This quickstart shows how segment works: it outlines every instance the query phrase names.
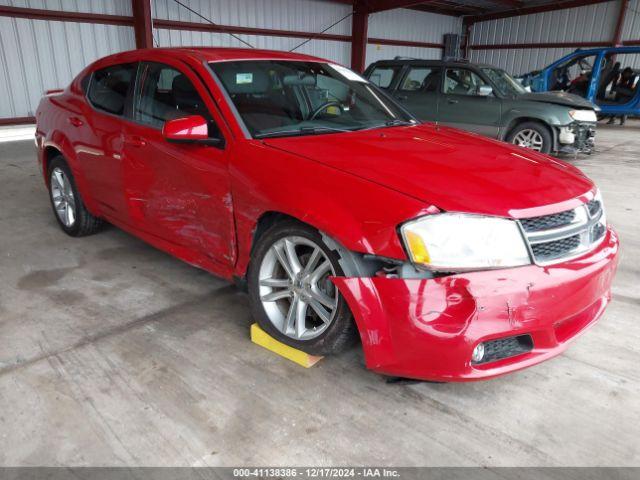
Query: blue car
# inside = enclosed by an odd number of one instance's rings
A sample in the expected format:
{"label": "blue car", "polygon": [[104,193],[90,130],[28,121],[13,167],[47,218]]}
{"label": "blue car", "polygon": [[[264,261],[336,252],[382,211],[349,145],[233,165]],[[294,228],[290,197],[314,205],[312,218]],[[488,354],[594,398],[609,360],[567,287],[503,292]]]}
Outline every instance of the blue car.
{"label": "blue car", "polygon": [[578,50],[560,59],[543,69],[528,74],[522,77],[523,86],[529,86],[533,92],[555,91],[564,91],[582,96],[600,107],[600,116],[611,116],[640,115],[640,90],[638,86],[640,75],[640,46],[638,47],[615,47]]}

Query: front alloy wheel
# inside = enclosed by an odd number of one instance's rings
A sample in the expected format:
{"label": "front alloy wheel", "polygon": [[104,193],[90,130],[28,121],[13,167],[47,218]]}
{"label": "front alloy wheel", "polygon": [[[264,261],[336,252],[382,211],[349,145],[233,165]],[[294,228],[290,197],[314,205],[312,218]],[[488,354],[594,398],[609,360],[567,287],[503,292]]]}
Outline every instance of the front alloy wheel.
{"label": "front alloy wheel", "polygon": [[292,220],[286,220],[271,227],[258,238],[253,250],[248,276],[249,295],[253,315],[262,329],[281,342],[314,355],[322,355],[339,352],[349,346],[355,337],[356,329],[348,306],[330,278],[344,275],[337,252],[329,248],[317,230]]}
{"label": "front alloy wheel", "polygon": [[506,140],[510,143],[542,153],[550,153],[553,141],[552,135],[549,129],[543,124],[539,122],[529,121],[517,125],[508,135]]}
{"label": "front alloy wheel", "polygon": [[274,243],[263,258],[259,272],[260,298],[263,307],[270,321],[283,335],[298,340],[306,340],[314,338],[323,333],[333,321],[338,300],[338,291],[328,278],[335,275],[335,271],[327,257],[319,246],[306,238],[295,236],[287,236]]}
{"label": "front alloy wheel", "polygon": [[521,147],[528,148],[537,151],[541,151],[543,146],[543,139],[539,132],[535,130],[531,129],[525,129],[518,132],[513,138],[512,143]]}

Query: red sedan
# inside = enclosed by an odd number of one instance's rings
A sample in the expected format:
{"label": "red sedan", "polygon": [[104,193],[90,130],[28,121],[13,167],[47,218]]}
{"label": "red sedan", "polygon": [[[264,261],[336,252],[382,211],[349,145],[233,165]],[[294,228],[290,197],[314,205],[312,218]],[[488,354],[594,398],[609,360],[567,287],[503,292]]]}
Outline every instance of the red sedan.
{"label": "red sedan", "polygon": [[56,219],[67,235],[82,236],[97,232],[105,220],[197,267],[247,286],[253,315],[264,330],[283,342],[313,354],[337,353],[350,345],[359,334],[368,367],[383,374],[441,381],[458,381],[488,378],[538,363],[562,352],[570,341],[601,317],[609,299],[617,262],[618,238],[607,224],[602,199],[595,185],[575,167],[547,156],[433,124],[421,124],[379,89],[346,68],[315,57],[272,51],[233,49],[185,48],[132,51],[104,58],[84,69],[66,90],[51,92],[43,98],[36,114],[38,155]]}

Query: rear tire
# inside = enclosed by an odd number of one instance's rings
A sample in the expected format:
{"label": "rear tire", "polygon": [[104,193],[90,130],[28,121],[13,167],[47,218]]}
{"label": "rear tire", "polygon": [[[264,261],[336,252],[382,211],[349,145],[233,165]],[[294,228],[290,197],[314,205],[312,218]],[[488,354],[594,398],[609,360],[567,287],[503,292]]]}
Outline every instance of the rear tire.
{"label": "rear tire", "polygon": [[508,142],[522,147],[527,148],[543,153],[547,154],[551,152],[553,140],[551,133],[545,125],[537,122],[525,122],[518,125],[510,131],[507,137]]}
{"label": "rear tire", "polygon": [[317,230],[295,221],[285,221],[272,226],[256,240],[247,277],[251,309],[253,316],[264,331],[281,342],[312,355],[323,355],[339,353],[353,344],[357,337],[357,330],[347,303],[330,280],[329,276],[344,276],[337,253],[328,247]]}
{"label": "rear tire", "polygon": [[92,215],[86,208],[77,187],[71,171],[63,156],[58,155],[51,160],[47,173],[49,196],[54,215],[61,229],[67,234],[73,237],[81,237],[97,233],[103,226],[105,221]]}

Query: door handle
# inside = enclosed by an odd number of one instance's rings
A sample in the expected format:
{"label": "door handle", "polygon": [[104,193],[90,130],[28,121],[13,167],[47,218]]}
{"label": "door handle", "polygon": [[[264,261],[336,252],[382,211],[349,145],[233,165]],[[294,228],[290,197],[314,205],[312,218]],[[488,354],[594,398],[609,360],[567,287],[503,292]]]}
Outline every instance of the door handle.
{"label": "door handle", "polygon": [[458,100],[449,98],[448,100],[447,98],[447,102],[450,104],[456,104],[460,102]]}
{"label": "door handle", "polygon": [[77,117],[73,116],[69,117],[68,116],[68,121],[71,125],[75,127],[79,127],[83,125],[83,123],[81,119]]}
{"label": "door handle", "polygon": [[143,147],[147,144],[146,140],[142,137],[135,135],[131,135],[133,136],[126,136],[124,142],[128,145],[134,147]]}
{"label": "door handle", "polygon": [[396,95],[395,99],[402,101],[406,100],[409,98],[405,95]]}

